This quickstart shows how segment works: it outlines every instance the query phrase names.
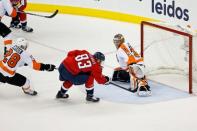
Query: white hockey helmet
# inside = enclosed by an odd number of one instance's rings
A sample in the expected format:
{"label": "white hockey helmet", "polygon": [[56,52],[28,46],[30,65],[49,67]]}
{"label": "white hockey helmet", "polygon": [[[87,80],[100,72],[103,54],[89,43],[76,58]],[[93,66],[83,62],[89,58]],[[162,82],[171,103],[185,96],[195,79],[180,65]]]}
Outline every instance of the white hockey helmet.
{"label": "white hockey helmet", "polygon": [[125,41],[124,36],[121,34],[116,34],[113,39],[113,42],[117,49],[119,48],[120,44],[124,43]]}
{"label": "white hockey helmet", "polygon": [[25,50],[27,49],[29,45],[28,41],[24,38],[17,38],[16,42],[15,43],[16,45]]}

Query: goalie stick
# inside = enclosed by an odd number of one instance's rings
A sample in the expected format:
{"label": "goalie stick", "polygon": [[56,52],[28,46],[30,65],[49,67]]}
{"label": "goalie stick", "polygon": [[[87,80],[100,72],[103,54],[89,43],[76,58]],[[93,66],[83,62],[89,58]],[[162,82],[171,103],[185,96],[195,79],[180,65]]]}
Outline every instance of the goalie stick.
{"label": "goalie stick", "polygon": [[59,10],[55,10],[52,15],[46,16],[48,15],[43,15],[31,13],[30,12],[18,11],[17,12],[26,14],[36,16],[47,18],[52,18],[57,15],[58,11]]}
{"label": "goalie stick", "polygon": [[115,86],[130,92],[134,93],[138,90],[134,89],[135,90],[128,89],[122,86],[111,81],[108,83],[111,84]]}

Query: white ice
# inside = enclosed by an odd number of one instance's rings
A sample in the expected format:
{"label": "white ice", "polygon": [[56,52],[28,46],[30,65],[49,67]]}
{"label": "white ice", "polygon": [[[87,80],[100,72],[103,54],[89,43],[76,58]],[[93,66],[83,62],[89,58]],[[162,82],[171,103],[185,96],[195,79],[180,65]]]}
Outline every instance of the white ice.
{"label": "white ice", "polygon": [[[153,96],[148,98],[141,98],[113,86],[95,86],[96,95],[101,97],[100,103],[93,104],[85,102],[85,95],[82,86],[78,87],[73,87],[69,90],[70,98],[67,100],[60,101],[55,99],[55,95],[60,88],[61,84],[58,80],[58,72],[42,72],[34,71],[27,67],[23,67],[18,71],[30,79],[33,87],[39,92],[38,96],[33,97],[25,95],[20,88],[4,84],[0,84],[0,131],[77,131],[81,130],[88,131],[127,131],[131,130],[138,131],[172,131],[176,130],[181,131],[196,131],[197,127],[196,123],[197,119],[197,97],[188,94],[168,87],[153,88]],[[68,15],[58,15],[52,19],[46,19],[30,16],[29,15],[28,25],[34,28],[34,33],[27,34],[21,31],[13,31],[14,38],[19,37],[26,37],[30,42],[30,46],[28,50],[38,61],[45,63],[53,63],[58,66],[65,56],[67,51],[74,49],[88,49],[90,52],[101,51],[106,54],[106,59],[104,73],[110,75],[114,67],[118,66],[114,53],[115,49],[112,43],[113,36],[117,33],[121,33],[126,36],[126,39],[137,48],[138,48],[140,38],[139,33],[140,26],[131,24],[94,18]],[[9,24],[9,18],[4,19],[5,23]],[[1,53],[3,49],[3,47],[1,43]],[[157,83],[152,83],[153,85]]]}

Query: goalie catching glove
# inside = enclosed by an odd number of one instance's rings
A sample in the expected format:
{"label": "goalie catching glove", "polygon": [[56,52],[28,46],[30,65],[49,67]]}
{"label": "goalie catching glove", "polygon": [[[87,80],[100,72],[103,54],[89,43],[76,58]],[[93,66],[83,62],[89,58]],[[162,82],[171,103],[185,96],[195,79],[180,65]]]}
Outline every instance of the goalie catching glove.
{"label": "goalie catching glove", "polygon": [[41,64],[40,70],[43,71],[50,71],[48,72],[53,71],[54,71],[55,68],[56,70],[56,66],[52,64]]}

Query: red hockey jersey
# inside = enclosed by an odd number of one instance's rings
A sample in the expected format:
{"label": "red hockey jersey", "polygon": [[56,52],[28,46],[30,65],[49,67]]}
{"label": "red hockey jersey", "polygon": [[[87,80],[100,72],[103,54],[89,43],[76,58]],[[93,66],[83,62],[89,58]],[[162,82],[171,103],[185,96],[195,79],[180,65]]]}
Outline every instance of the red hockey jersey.
{"label": "red hockey jersey", "polygon": [[93,84],[94,78],[99,84],[103,84],[107,81],[104,75],[102,75],[102,68],[101,66],[89,52],[85,50],[74,50],[69,52],[66,58],[63,61],[64,66],[66,67],[69,72],[70,72],[74,75],[76,75],[80,73],[90,73],[90,76],[86,84],[91,85],[89,84]]}
{"label": "red hockey jersey", "polygon": [[27,4],[27,0],[11,0],[12,5],[18,8],[19,11],[22,11],[26,8]]}

